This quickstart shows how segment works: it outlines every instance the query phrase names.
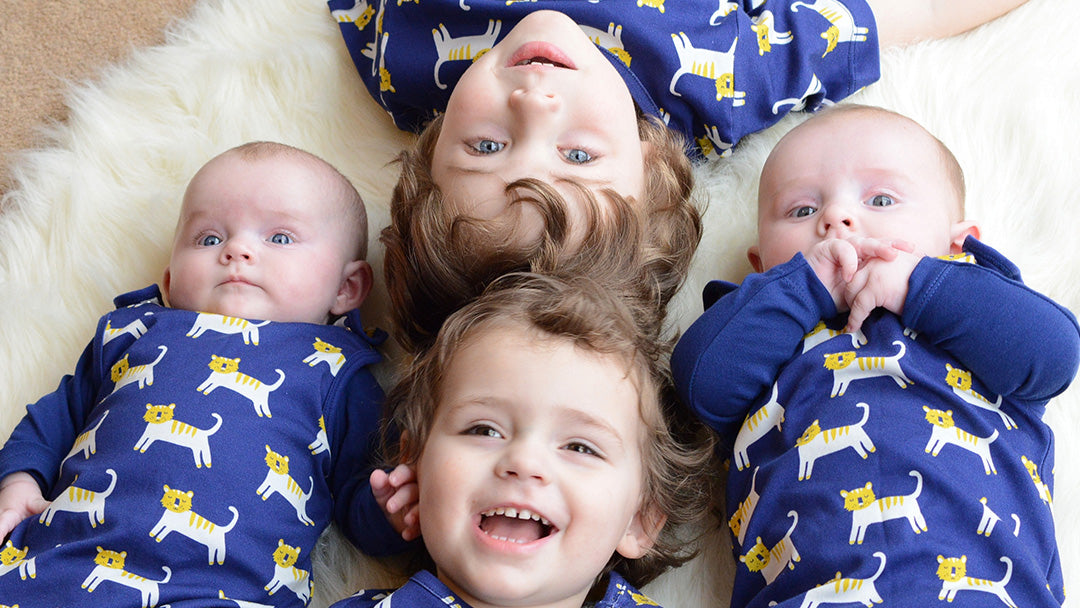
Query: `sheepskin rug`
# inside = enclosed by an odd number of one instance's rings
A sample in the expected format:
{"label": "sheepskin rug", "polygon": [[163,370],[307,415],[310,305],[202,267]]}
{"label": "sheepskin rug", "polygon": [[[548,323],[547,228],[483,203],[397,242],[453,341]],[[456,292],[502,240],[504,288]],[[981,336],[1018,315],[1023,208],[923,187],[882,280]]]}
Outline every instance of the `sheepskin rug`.
{"label": "sheepskin rug", "polygon": [[[54,388],[60,375],[69,372],[113,295],[160,280],[186,180],[210,157],[236,144],[255,139],[277,140],[311,150],[334,164],[349,176],[368,202],[372,236],[387,222],[387,200],[396,175],[388,163],[408,140],[365,93],[322,0],[205,0],[171,29],[164,45],[139,51],[131,59],[70,90],[68,123],[47,127],[48,146],[23,152],[14,168],[15,185],[0,206],[0,437],[6,436],[28,403]],[[1080,50],[1075,37],[1080,21],[1080,3],[1034,0],[1009,15],[963,36],[892,51],[883,58],[883,80],[858,93],[854,100],[888,107],[919,120],[954,150],[965,170],[969,188],[968,216],[981,221],[984,239],[1018,263],[1030,285],[1080,312],[1080,242],[1076,209],[1080,201],[1080,128],[1075,105],[1080,99]],[[689,282],[674,304],[676,321],[684,328],[700,311],[700,288],[711,278],[738,280],[750,270],[744,252],[753,239],[756,177],[770,147],[799,119],[790,117],[774,128],[745,140],[730,157],[697,168],[697,189],[707,205],[705,237]],[[1046,418],[1058,435],[1055,505],[1066,585],[1080,589],[1080,387],[1075,386],[1052,403]],[[725,605],[734,566],[726,536],[713,530],[700,557],[648,586],[645,590],[665,607],[680,608]],[[316,553],[316,606],[322,607],[362,586],[394,585],[394,574],[381,563],[357,555],[331,530]],[[386,297],[377,289],[365,306],[368,321],[386,325]],[[382,253],[376,244],[370,256],[379,277]]]}

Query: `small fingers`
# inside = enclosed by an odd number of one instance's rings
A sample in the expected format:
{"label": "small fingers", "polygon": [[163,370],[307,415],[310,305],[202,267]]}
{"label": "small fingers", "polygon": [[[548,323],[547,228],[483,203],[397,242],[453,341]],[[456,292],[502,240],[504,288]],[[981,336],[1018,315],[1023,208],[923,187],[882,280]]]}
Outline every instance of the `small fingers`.
{"label": "small fingers", "polygon": [[418,485],[414,483],[408,483],[398,488],[388,501],[386,507],[388,512],[393,513],[406,509],[411,505],[415,505],[418,501],[419,494],[418,489]]}
{"label": "small fingers", "polygon": [[404,515],[403,520],[406,526],[402,533],[402,538],[407,541],[411,541],[419,538],[421,534],[418,505],[414,504]]}
{"label": "small fingers", "polygon": [[400,487],[411,482],[415,481],[416,476],[415,471],[412,466],[404,464],[398,464],[389,474],[389,482],[395,487]]}

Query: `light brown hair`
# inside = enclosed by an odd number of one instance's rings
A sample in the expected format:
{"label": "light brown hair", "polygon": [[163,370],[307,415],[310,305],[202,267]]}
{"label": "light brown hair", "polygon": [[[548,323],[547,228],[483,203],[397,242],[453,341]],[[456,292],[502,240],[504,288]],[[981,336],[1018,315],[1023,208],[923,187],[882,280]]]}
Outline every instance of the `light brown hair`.
{"label": "light brown hair", "polygon": [[[416,351],[431,343],[445,317],[480,294],[489,282],[508,272],[527,271],[587,274],[603,283],[605,274],[626,274],[612,267],[632,265],[638,270],[637,287],[617,286],[626,295],[651,300],[656,319],[642,318],[638,321],[659,331],[668,302],[682,283],[701,235],[700,213],[691,200],[692,176],[684,140],[653,117],[639,117],[639,138],[649,144],[642,200],[627,199],[608,189],[601,193],[611,203],[602,214],[595,194],[583,186],[571,184],[580,192],[588,211],[584,230],[574,230],[586,236],[583,243],[571,239],[565,201],[555,189],[538,180],[526,179],[507,184],[506,194],[513,203],[534,205],[545,223],[540,235],[529,244],[514,243],[514,227],[497,220],[485,221],[453,214],[444,203],[443,195],[431,174],[431,164],[442,121],[438,118],[423,131],[414,145],[400,154],[401,173],[391,199],[391,224],[382,231],[381,240],[385,247],[384,275],[391,301],[395,336],[408,351]],[[611,255],[613,244],[621,257]],[[614,245],[630,239],[630,246]]]}
{"label": "light brown hair", "polygon": [[[667,365],[668,345],[638,326],[626,300],[609,293],[605,287],[583,276],[560,278],[530,273],[513,273],[497,280],[476,300],[449,316],[432,345],[410,363],[407,371],[387,396],[384,445],[392,463],[415,464],[421,455],[438,407],[444,375],[456,354],[488,328],[516,324],[558,339],[567,340],[588,351],[619,359],[639,389],[639,413],[644,424],[642,512],[665,515],[667,519],[652,548],[641,559],[631,560],[615,554],[599,577],[614,569],[635,586],[644,585],[667,569],[681,564],[693,556],[697,548],[679,528],[699,521],[710,509],[714,441],[712,432],[688,412],[675,395]],[[409,440],[398,442],[399,432]]]}

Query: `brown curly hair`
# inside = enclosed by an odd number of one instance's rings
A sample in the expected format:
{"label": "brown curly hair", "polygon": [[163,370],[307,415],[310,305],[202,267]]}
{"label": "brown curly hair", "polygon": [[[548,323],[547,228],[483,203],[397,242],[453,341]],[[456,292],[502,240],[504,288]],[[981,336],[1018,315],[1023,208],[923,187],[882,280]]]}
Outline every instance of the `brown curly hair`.
{"label": "brown curly hair", "polygon": [[402,378],[387,396],[383,443],[392,464],[418,462],[439,406],[442,383],[456,353],[481,338],[482,332],[495,326],[520,325],[557,339],[568,340],[582,349],[622,360],[639,390],[638,409],[646,431],[643,439],[644,477],[641,512],[667,518],[648,554],[638,559],[628,559],[616,553],[596,579],[599,585],[609,571],[616,570],[635,586],[644,585],[669,568],[682,564],[696,553],[696,543],[686,535],[687,524],[697,524],[710,512],[711,480],[714,474],[714,435],[680,404],[673,390],[667,364],[670,341],[661,341],[638,326],[632,302],[613,294],[601,284],[581,275],[560,278],[532,273],[513,273],[495,280],[480,297],[450,316],[429,348],[412,360]]}
{"label": "brown curly hair", "polygon": [[[692,175],[684,139],[653,117],[641,115],[638,122],[639,138],[648,144],[645,183],[640,202],[607,189],[599,193],[611,203],[600,214],[597,195],[583,185],[571,184],[586,202],[586,227],[574,233],[587,235],[583,241],[571,239],[565,199],[549,184],[530,178],[508,184],[505,191],[512,204],[534,205],[545,224],[539,236],[524,244],[515,241],[514,226],[498,220],[482,220],[453,214],[444,203],[443,194],[431,175],[432,156],[441,130],[441,116],[421,133],[414,145],[398,156],[401,172],[390,203],[391,224],[382,231],[380,239],[385,246],[384,275],[391,302],[395,336],[405,349],[414,353],[430,344],[447,316],[479,295],[490,282],[507,272],[528,271],[586,275],[606,284],[605,276],[626,274],[617,269],[630,266],[639,271],[632,281],[608,286],[623,295],[652,302],[651,313],[638,321],[659,332],[668,302],[682,283],[701,236],[700,212],[691,199]],[[631,257],[614,258],[609,250],[612,242],[632,239]]]}

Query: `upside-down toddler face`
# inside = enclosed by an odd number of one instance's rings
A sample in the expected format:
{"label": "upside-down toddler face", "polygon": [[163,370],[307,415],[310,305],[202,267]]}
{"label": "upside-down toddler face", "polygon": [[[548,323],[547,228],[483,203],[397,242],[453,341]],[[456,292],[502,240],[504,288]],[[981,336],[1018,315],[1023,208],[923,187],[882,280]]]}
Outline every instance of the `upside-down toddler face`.
{"label": "upside-down toddler face", "polygon": [[[603,53],[568,16],[554,11],[537,11],[522,19],[497,45],[477,59],[456,85],[447,106],[432,164],[432,176],[456,212],[483,219],[498,218],[509,212],[505,186],[515,180],[528,177],[539,179],[557,187],[570,204],[571,221],[581,219],[580,194],[559,181],[572,179],[598,193],[608,187],[625,196],[640,198],[644,181],[644,147],[638,136],[636,108],[627,86]],[[521,226],[524,239],[535,235],[540,226],[539,217],[527,208],[511,219]]]}
{"label": "upside-down toddler face", "polygon": [[547,336],[518,324],[503,324],[478,330],[455,354],[446,371],[432,428],[417,464],[421,528],[439,578],[473,606],[545,605],[574,597],[579,607],[595,579],[615,552],[631,558],[640,557],[652,542],[641,530],[639,509],[642,501],[644,424],[640,414],[638,388],[620,359],[584,350],[566,339]]}

